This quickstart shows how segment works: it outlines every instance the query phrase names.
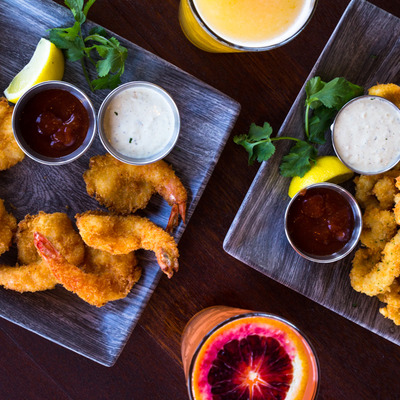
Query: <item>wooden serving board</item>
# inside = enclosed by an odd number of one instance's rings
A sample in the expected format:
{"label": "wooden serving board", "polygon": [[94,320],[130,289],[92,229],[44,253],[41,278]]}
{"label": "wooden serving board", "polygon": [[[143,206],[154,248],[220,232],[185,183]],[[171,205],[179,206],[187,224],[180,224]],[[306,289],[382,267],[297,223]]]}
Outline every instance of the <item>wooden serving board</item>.
{"label": "wooden serving board", "polygon": [[[291,143],[284,141],[277,146],[277,152],[272,159],[262,164],[228,232],[224,242],[224,249],[230,254],[264,274],[395,343],[400,344],[400,327],[396,327],[393,322],[384,318],[378,311],[380,304],[378,300],[356,292],[350,287],[349,274],[354,253],[339,262],[324,265],[308,261],[300,257],[289,245],[284,232],[284,213],[289,200],[287,193],[290,180],[279,175],[279,166],[282,156],[288,153]],[[353,0],[349,5],[335,30],[307,79],[318,76],[327,81],[339,76],[343,76],[352,82],[367,88],[379,82],[383,83],[390,82],[400,84],[400,19],[363,0]],[[291,136],[303,138],[305,90],[303,86],[279,131],[278,136]],[[334,154],[329,139],[327,144],[321,149],[320,154]],[[353,185],[351,181],[346,188],[353,190]]]}
{"label": "wooden serving board", "polygon": [[[51,291],[22,294],[0,288],[0,316],[24,327],[98,362],[107,366],[113,365],[127,340],[162,274],[153,253],[141,251],[137,253],[144,273],[127,298],[109,303],[100,309],[89,305],[60,286]],[[181,132],[176,146],[166,159],[172,165],[188,191],[187,224],[193,213],[239,113],[240,107],[237,102],[167,62],[109,31],[129,50],[122,82],[139,80],[148,81],[158,84],[169,92],[177,104],[181,118]],[[101,208],[95,200],[87,195],[82,173],[88,168],[90,156],[106,153],[97,135],[94,143],[85,155],[71,164],[55,167],[41,165],[26,157],[22,162],[8,170],[0,172],[0,198],[5,199],[7,209],[20,221],[28,214],[35,214],[41,210],[47,212],[66,212],[73,222],[76,213]],[[0,42],[0,87],[2,91],[29,60],[41,37],[48,37],[47,28],[72,26],[74,20],[69,10],[49,0],[1,0],[0,5],[0,30],[7,33]],[[104,90],[91,93],[85,81],[80,64],[67,62],[64,80],[75,84],[87,93],[97,110],[109,91]],[[165,228],[171,208],[156,194],[142,214]],[[16,252],[15,248],[0,258],[0,263],[16,264]],[[186,227],[181,223],[174,233],[177,242]],[[95,25],[87,20],[84,29],[88,31]]]}

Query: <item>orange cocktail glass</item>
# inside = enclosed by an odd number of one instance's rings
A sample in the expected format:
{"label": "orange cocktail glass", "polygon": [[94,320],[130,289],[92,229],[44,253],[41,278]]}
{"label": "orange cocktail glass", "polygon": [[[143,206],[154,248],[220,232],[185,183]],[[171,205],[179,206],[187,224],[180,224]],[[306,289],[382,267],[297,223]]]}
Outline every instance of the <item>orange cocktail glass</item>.
{"label": "orange cocktail glass", "polygon": [[180,0],[179,18],[182,30],[188,39],[195,45],[204,51],[215,52],[259,51],[268,50],[280,46],[292,39],[305,27],[310,19],[317,4],[317,0],[189,0]]}
{"label": "orange cocktail glass", "polygon": [[190,320],[184,330],[182,338],[182,359],[190,400],[239,400],[243,399],[258,400],[311,400],[316,398],[319,379],[319,367],[316,355],[310,343],[300,331],[289,322],[277,316],[265,313],[221,306],[214,306],[201,311]]}

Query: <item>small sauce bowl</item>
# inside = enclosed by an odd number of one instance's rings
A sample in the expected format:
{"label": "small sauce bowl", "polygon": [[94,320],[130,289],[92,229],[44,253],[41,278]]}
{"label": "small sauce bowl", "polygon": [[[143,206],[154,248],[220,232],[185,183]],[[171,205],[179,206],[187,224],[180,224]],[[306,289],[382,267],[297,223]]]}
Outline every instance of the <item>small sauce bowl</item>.
{"label": "small sauce bowl", "polygon": [[24,153],[32,159],[40,163],[48,165],[60,165],[72,162],[78,158],[87,151],[94,139],[96,131],[96,117],[95,110],[89,98],[82,91],[72,84],[62,81],[45,81],[34,86],[25,92],[14,107],[12,118],[12,127],[15,139]]}
{"label": "small sauce bowl", "polygon": [[162,88],[152,83],[143,81],[133,81],[119,86],[108,94],[101,105],[98,115],[98,128],[101,141],[106,150],[117,159],[128,164],[141,165],[152,163],[165,157],[173,148],[177,142],[180,130],[180,118],[178,108],[169,94]]}
{"label": "small sauce bowl", "polygon": [[363,95],[351,100],[342,107],[337,114],[331,128],[332,145],[337,156],[348,168],[361,175],[372,175],[386,172],[395,166],[400,160],[400,110],[395,104],[384,98],[370,95]]}
{"label": "small sauce bowl", "polygon": [[288,204],[285,214],[285,234],[290,244],[297,253],[306,259],[319,263],[328,263],[337,261],[348,255],[355,247],[359,240],[362,228],[362,216],[360,207],[352,195],[345,189],[335,184],[329,183],[318,183],[307,187],[296,194]]}

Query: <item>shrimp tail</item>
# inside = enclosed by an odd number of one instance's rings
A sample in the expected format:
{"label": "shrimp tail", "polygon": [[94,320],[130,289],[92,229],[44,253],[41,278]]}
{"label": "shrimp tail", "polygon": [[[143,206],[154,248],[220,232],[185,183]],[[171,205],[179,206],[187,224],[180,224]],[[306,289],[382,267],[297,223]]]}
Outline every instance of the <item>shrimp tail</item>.
{"label": "shrimp tail", "polygon": [[173,276],[174,272],[177,272],[179,267],[178,261],[176,257],[173,256],[175,255],[170,255],[166,249],[162,248],[160,248],[156,253],[158,263],[162,271],[170,278]]}
{"label": "shrimp tail", "polygon": [[61,255],[54,247],[51,243],[45,236],[38,232],[34,232],[34,243],[39,253],[46,261],[51,260],[57,261],[61,261],[62,257]]}
{"label": "shrimp tail", "polygon": [[186,223],[186,202],[184,203],[176,203],[172,205],[172,207],[170,215],[166,228],[166,232],[171,233],[172,233],[173,229],[178,225],[179,219],[179,214],[181,217],[183,222]]}

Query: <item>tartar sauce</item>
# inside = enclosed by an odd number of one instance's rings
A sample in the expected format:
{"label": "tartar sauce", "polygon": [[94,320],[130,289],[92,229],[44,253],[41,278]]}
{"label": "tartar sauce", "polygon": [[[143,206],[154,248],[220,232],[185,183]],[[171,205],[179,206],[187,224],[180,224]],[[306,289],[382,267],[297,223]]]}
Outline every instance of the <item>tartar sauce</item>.
{"label": "tartar sauce", "polygon": [[162,94],[158,91],[150,87],[144,86],[140,87],[130,87],[117,93],[110,101],[105,111],[103,126],[105,134],[111,146],[117,151],[125,156],[137,158],[144,158],[156,154],[164,149],[171,139],[174,133],[175,125],[175,117],[171,106]]}
{"label": "tartar sauce", "polygon": [[336,152],[340,159],[352,169],[357,172],[370,174],[386,170],[393,166],[399,159],[400,155],[400,111],[394,104],[380,97],[368,96],[364,96],[352,101],[339,112],[336,118],[333,129],[333,142]]}

